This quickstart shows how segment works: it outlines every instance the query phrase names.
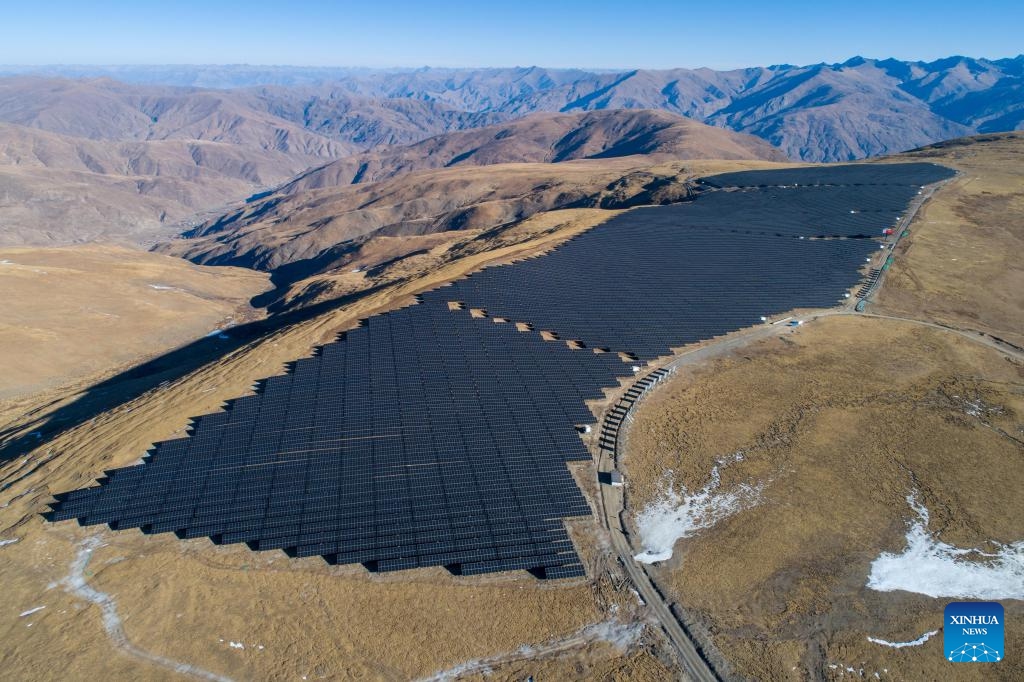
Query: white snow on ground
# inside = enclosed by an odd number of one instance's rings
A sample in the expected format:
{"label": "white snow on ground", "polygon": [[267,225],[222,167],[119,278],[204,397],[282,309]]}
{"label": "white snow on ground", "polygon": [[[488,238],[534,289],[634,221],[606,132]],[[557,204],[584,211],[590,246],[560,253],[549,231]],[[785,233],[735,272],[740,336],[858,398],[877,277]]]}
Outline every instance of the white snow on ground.
{"label": "white snow on ground", "polygon": [[20,538],[14,538],[12,539],[0,540],[0,547],[14,544],[20,541]]}
{"label": "white snow on ground", "polygon": [[610,620],[585,627],[580,634],[583,638],[595,641],[602,641],[610,643],[622,651],[627,651],[636,643],[642,634],[644,625],[640,623],[623,624],[614,620]]}
{"label": "white snow on ground", "polygon": [[178,288],[172,286],[156,284],[150,284],[149,287],[155,290],[163,291],[170,290],[175,290]]}
{"label": "white snow on ground", "polygon": [[19,614],[19,617],[25,617],[31,615],[40,611],[46,608],[44,604],[43,606],[34,607]]}
{"label": "white snow on ground", "polygon": [[719,469],[733,462],[742,461],[742,456],[738,454],[729,460],[718,462],[712,469],[710,481],[704,488],[692,495],[684,489],[680,497],[669,480],[664,497],[641,511],[636,520],[643,550],[633,558],[640,562],[649,564],[671,559],[675,542],[712,526],[720,520],[756,504],[762,490],[763,484],[751,485],[743,484],[730,491],[717,492],[721,484]]}
{"label": "white snow on ground", "polygon": [[487,658],[470,660],[422,679],[421,682],[449,682],[472,674],[487,676],[493,672],[493,668],[507,662],[519,660],[533,659],[565,652],[588,643],[600,641],[608,642],[622,651],[628,651],[642,636],[644,628],[642,623],[622,623],[614,619],[589,625],[563,639],[554,640],[534,646],[524,645],[512,652]]}
{"label": "white snow on ground", "polygon": [[939,632],[936,630],[927,632],[921,636],[914,640],[906,642],[892,642],[885,640],[871,637],[867,637],[867,641],[892,648],[899,648],[919,646],[923,644]]}
{"label": "white snow on ground", "polygon": [[68,593],[97,605],[101,608],[103,626],[112,643],[129,654],[152,663],[165,667],[178,673],[213,682],[232,682],[229,678],[210,672],[187,663],[180,662],[154,654],[137,647],[129,641],[124,631],[115,600],[107,593],[101,592],[88,585],[85,573],[95,551],[104,545],[98,537],[92,536],[83,541],[66,577],[60,582]]}
{"label": "white snow on ground", "polygon": [[866,587],[879,591],[905,590],[937,598],[954,597],[992,600],[1007,599],[1024,599],[1024,540],[1008,545],[998,545],[996,553],[987,553],[977,549],[965,549],[954,547],[935,538],[927,530],[929,517],[927,508],[917,503],[915,496],[911,493],[907,498],[908,505],[919,515],[906,533],[907,547],[901,554],[883,552],[872,564]]}

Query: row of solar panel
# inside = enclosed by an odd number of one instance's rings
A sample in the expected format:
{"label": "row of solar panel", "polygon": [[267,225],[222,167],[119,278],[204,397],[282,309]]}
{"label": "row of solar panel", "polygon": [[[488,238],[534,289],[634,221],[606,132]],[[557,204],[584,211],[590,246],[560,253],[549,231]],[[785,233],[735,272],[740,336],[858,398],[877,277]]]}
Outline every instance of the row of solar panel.
{"label": "row of solar panel", "polygon": [[716,187],[742,187],[802,185],[840,185],[853,186],[860,185],[883,186],[906,185],[923,186],[950,178],[956,173],[947,167],[927,162],[909,162],[894,164],[864,163],[828,166],[811,166],[794,168],[733,172],[703,178],[703,182]]}
{"label": "row of solar panel", "polygon": [[[624,269],[617,262],[627,256],[620,243],[613,249],[602,241],[618,229],[615,219],[598,229],[603,238],[589,241],[575,240],[543,259],[524,262],[514,267],[486,269],[446,288],[424,295],[425,301],[458,300],[473,308],[485,308],[489,314],[517,320],[528,320],[539,329],[557,330],[563,337],[582,341],[584,345],[634,353],[644,361],[668,353],[671,347],[702,338],[716,336],[756,322],[762,315],[779,313],[797,307],[824,307],[836,304],[859,280],[858,267],[878,246],[870,240],[786,240],[760,235],[726,235],[709,231],[654,228],[628,236],[628,249],[644,253],[643,258]],[[550,293],[541,299],[529,293],[539,289]],[[586,263],[584,272],[573,265]]]}
{"label": "row of solar panel", "polygon": [[[372,494],[381,487],[367,477],[353,476],[343,483],[331,480],[342,472],[340,467],[324,472],[325,481],[319,494],[309,486],[314,482],[305,471],[314,468],[312,460],[285,463],[290,473],[274,475],[272,486],[262,472],[254,475],[246,468],[272,460],[281,465],[282,443],[273,438],[283,432],[306,435],[306,452],[314,450],[317,439],[308,428],[293,426],[290,400],[294,394],[291,384],[310,381],[333,368],[315,365],[356,354],[327,352],[294,366],[292,374],[267,380],[260,395],[234,403],[228,412],[195,419],[192,436],[157,447],[139,480],[157,479],[154,487],[136,486],[129,491],[124,474],[115,471],[110,480],[120,489],[110,505],[92,501],[93,510],[82,517],[85,522],[112,522],[116,527],[145,526],[151,532],[178,530],[184,536],[217,535],[222,542],[248,541],[258,548],[289,548],[296,554],[320,553],[327,555],[358,543],[351,524],[357,520],[372,527],[373,534],[367,545],[380,545],[381,553],[373,561],[392,560],[384,554],[408,553],[427,532],[421,515],[441,500],[445,503],[444,513],[455,517],[441,525],[468,523],[475,543],[504,548],[502,540],[492,532],[498,524],[487,519],[510,513],[509,528],[529,527],[529,519],[557,519],[590,511],[561,463],[557,469],[538,459],[546,445],[550,459],[564,462],[564,449],[548,445],[533,430],[536,425],[525,421],[529,436],[508,423],[509,408],[523,407],[514,414],[539,414],[534,402],[518,400],[511,405],[495,399],[493,387],[473,396],[447,394],[439,405],[450,416],[477,413],[477,423],[485,419],[484,408],[493,403],[499,436],[476,437],[466,448],[475,453],[471,462],[461,462],[461,470],[478,466],[491,482],[460,480],[458,463],[436,478],[447,486],[465,486],[481,516],[477,519],[450,494],[446,497],[440,488],[425,486],[422,466],[414,472],[423,494],[414,519],[411,505],[404,514],[396,512],[390,520],[409,532],[390,537],[407,541],[388,544],[378,533],[382,520],[379,513],[380,504]],[[356,471],[381,471],[381,460],[389,454],[403,453],[410,441],[426,439],[425,450],[435,458],[455,450],[447,444],[439,449],[433,439],[446,432],[442,424],[430,421],[429,401],[425,423],[422,404],[410,403],[423,396],[425,385],[417,372],[408,372],[407,377],[417,381],[420,389],[407,396],[402,389],[394,392],[399,401],[398,413],[416,414],[411,435],[399,419],[401,444],[364,441],[348,442],[349,432],[330,430],[350,423],[346,420],[320,424],[318,433],[329,440],[335,461],[356,464]],[[497,448],[492,461],[480,452],[481,448],[514,435],[529,463],[511,466]],[[543,494],[532,497],[516,489],[510,479],[495,484],[495,466],[511,477],[534,476],[543,483]],[[519,556],[526,565],[560,565],[568,559],[540,556],[535,545],[501,550]],[[257,425],[268,407],[283,411],[282,416],[257,433],[244,442],[236,436]],[[470,553],[464,548],[459,555],[448,552],[445,561],[471,562],[473,556],[493,563],[508,559],[495,552]],[[391,505],[414,504],[405,497],[414,486],[408,478],[387,493]],[[440,561],[439,550],[452,548],[436,545],[419,550],[418,564]],[[584,458],[587,454],[570,428],[561,432],[561,443],[572,443],[575,456]],[[60,516],[83,515],[86,501],[74,502],[69,499]],[[347,339],[334,346],[346,346],[351,338],[383,327],[378,322],[350,333]],[[293,406],[310,422],[318,414],[301,400]],[[234,494],[219,504],[222,493],[211,487],[212,478]],[[332,512],[317,515],[311,506],[324,499]],[[254,457],[252,443],[262,438],[270,447]],[[246,444],[216,457],[220,443]],[[545,396],[537,402],[555,407],[561,404],[557,397]],[[501,381],[513,393],[521,392],[521,383]],[[392,380],[386,371],[372,376],[374,382]],[[187,488],[194,493],[174,500],[171,494]],[[356,434],[366,431],[366,424],[355,417]],[[353,458],[351,451],[372,452],[369,458]],[[327,533],[333,540],[314,542],[310,538]],[[453,398],[466,403],[461,409],[450,410]],[[363,395],[352,407],[361,408],[370,404]],[[273,494],[281,496],[282,509],[273,507]],[[499,379],[516,377],[516,372],[498,372]],[[551,350],[542,343],[536,347],[547,357]],[[159,514],[152,514],[153,499],[159,501]],[[301,535],[303,522],[316,529]],[[492,536],[481,535],[479,528],[491,528]],[[301,501],[297,510],[289,503],[290,497]],[[463,324],[480,325],[466,315]],[[372,514],[359,516],[358,509],[370,509]],[[581,401],[578,388],[569,399]],[[409,352],[422,354],[423,347],[412,347]],[[125,501],[126,496],[142,500],[137,504]],[[592,396],[600,394],[590,387],[583,389]],[[566,488],[574,490],[576,495],[565,496]],[[564,410],[558,421],[566,425]],[[449,422],[458,431],[458,419]],[[519,334],[509,329],[504,335]],[[395,421],[391,412],[386,421]],[[558,504],[550,503],[553,494]],[[573,353],[564,347],[563,354]]]}
{"label": "row of solar panel", "polygon": [[[262,381],[256,394],[231,401],[224,412],[194,418],[189,437],[156,444],[142,465],[109,472],[99,487],[59,495],[50,517],[213,539],[218,542],[247,542],[255,549],[283,549],[293,556],[319,556],[336,563],[361,562],[379,571],[441,565],[465,574],[526,568],[548,578],[584,575],[562,521],[590,510],[564,463],[589,457],[573,427],[594,421],[585,403],[633,372],[617,354],[575,350],[560,340],[545,340],[538,332],[649,360],[677,346],[755,323],[760,315],[805,306],[832,305],[858,278],[857,269],[876,244],[866,239],[821,240],[793,238],[814,235],[819,218],[848,232],[893,219],[913,192],[905,187],[882,189],[874,209],[863,192],[809,191],[713,193],[688,206],[636,210],[580,236],[547,255],[488,270],[422,296],[423,303],[372,318],[311,357],[295,361],[287,374]],[[452,300],[487,310],[493,319],[478,319],[447,304]],[[536,331],[522,332],[514,324],[495,324],[494,316],[531,324]],[[761,206],[777,212],[771,221],[756,215]]]}

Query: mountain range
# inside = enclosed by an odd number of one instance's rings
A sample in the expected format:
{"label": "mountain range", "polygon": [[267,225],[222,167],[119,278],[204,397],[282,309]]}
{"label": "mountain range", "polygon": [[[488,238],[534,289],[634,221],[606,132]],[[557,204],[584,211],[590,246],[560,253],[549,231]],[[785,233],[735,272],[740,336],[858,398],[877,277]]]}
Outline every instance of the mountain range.
{"label": "mountain range", "polygon": [[[567,112],[625,108],[665,110],[717,126],[760,136],[793,158],[809,161],[843,161],[906,150],[944,139],[977,133],[1019,129],[1024,123],[1024,54],[1011,58],[993,60],[956,56],[929,62],[856,57],[839,64],[781,65],[721,71],[704,69],[637,70],[614,72],[529,67],[501,69],[393,69],[389,70],[238,66],[0,67],[0,75],[29,72],[52,76],[109,77],[138,84],[233,89],[271,112],[303,128],[368,147],[383,141],[407,143],[431,134],[492,123],[537,112]],[[375,126],[369,123],[381,119],[381,106],[390,114],[386,121]],[[370,115],[353,114],[362,108]]]}
{"label": "mountain range", "polygon": [[[99,240],[152,244],[206,224],[219,224],[246,197],[296,196],[303,191],[393,180],[401,175],[453,167],[517,163],[545,163],[637,155],[679,160],[698,158],[839,161],[890,153],[975,133],[1024,127],[1024,56],[996,60],[953,57],[928,63],[854,58],[841,64],[787,65],[731,70],[685,69],[608,72],[533,67],[502,69],[325,69],[290,67],[0,67],[0,244],[61,244]],[[227,254],[220,243],[217,259],[263,262],[264,256]],[[391,216],[371,229],[388,228]]]}
{"label": "mountain range", "polygon": [[418,143],[404,146],[391,146],[342,158],[302,174],[281,189],[290,193],[312,189],[385,180],[413,171],[458,166],[481,166],[508,163],[553,163],[581,159],[597,159],[641,155],[659,159],[756,159],[785,161],[786,157],[778,149],[758,138],[708,126],[665,111],[628,109],[624,110],[604,110],[567,114],[534,114],[502,124],[434,136]]}
{"label": "mountain range", "polygon": [[85,80],[59,78],[13,77],[0,79],[0,225],[0,244],[81,242],[102,239],[151,240],[155,234],[174,234],[179,221],[276,185],[329,160],[349,156],[376,146],[409,143],[450,130],[478,127],[506,117],[462,112],[440,104],[412,100],[374,99],[344,93],[319,100],[333,113],[317,117],[318,108],[307,92],[267,88],[258,91],[219,90],[128,84],[106,78]]}
{"label": "mountain range", "polygon": [[541,212],[567,208],[596,207],[606,208],[678,200],[689,190],[682,164],[693,159],[784,161],[785,157],[771,145],[755,137],[716,128],[668,112],[647,110],[615,110],[562,114],[536,114],[505,123],[472,130],[439,135],[413,145],[383,148],[324,164],[183,233],[182,238],[160,244],[158,250],[204,264],[241,266],[272,272],[278,286],[315,274],[360,262],[368,245],[375,248],[389,237],[401,237],[388,256],[398,258],[431,242],[430,236],[457,230],[481,230],[514,223]]}

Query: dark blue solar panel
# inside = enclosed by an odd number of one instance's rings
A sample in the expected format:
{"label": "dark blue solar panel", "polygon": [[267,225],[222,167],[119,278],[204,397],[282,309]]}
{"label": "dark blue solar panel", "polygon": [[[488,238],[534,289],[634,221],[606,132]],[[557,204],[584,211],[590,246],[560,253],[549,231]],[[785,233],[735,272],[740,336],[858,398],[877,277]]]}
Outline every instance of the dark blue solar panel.
{"label": "dark blue solar panel", "polygon": [[[231,401],[223,412],[194,418],[190,437],[155,444],[142,465],[111,471],[99,486],[58,495],[49,518],[213,539],[222,543],[246,542],[254,549],[282,549],[294,556],[320,555],[332,563],[362,563],[379,572],[440,565],[462,574],[527,569],[542,577],[565,578],[584,575],[562,520],[590,512],[565,463],[590,458],[574,426],[595,421],[585,404],[632,373],[631,362],[651,360],[681,346],[757,323],[760,317],[800,307],[830,307],[860,280],[865,258],[879,247],[872,237],[897,220],[921,184],[944,178],[946,171],[927,163],[878,167],[851,166],[733,174],[707,179],[708,186],[744,188],[712,191],[687,204],[630,211],[575,238],[545,256],[485,270],[424,295],[420,304],[371,318],[313,356],[292,363],[287,374],[261,381],[257,394]],[[490,317],[473,318],[468,309],[450,310],[450,301],[486,310]],[[516,322],[527,323],[533,331],[518,331]]]}

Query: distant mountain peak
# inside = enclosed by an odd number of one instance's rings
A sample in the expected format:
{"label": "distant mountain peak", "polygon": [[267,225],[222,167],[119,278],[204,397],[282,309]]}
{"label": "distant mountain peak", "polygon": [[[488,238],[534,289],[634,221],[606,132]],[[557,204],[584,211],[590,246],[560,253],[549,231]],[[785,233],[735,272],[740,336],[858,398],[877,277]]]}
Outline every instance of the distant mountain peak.
{"label": "distant mountain peak", "polygon": [[[717,71],[710,69],[639,69],[615,71],[549,68],[537,65],[502,68],[428,68],[363,69],[318,67],[202,66],[39,67],[34,70],[43,75],[79,78],[101,76],[137,84],[133,87],[186,86],[191,90],[214,87],[250,92],[265,100],[272,113],[308,127],[303,106],[322,112],[316,132],[340,143],[353,143],[365,149],[381,144],[408,143],[434,134],[491,124],[539,112],[615,109],[661,109],[711,124],[758,136],[782,148],[791,157],[814,161],[848,160],[899,151],[946,138],[1021,126],[1024,55],[992,60],[955,55],[927,62],[856,55],[842,62],[805,65],[784,64]],[[377,125],[358,125],[354,107],[369,113]],[[0,71],[27,73],[34,69],[0,66]],[[411,102],[434,108],[412,114]],[[345,98],[360,99],[358,104],[344,105]]]}

